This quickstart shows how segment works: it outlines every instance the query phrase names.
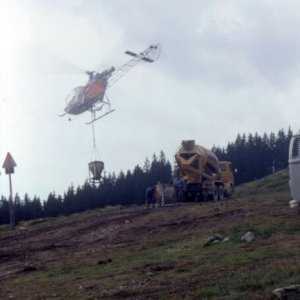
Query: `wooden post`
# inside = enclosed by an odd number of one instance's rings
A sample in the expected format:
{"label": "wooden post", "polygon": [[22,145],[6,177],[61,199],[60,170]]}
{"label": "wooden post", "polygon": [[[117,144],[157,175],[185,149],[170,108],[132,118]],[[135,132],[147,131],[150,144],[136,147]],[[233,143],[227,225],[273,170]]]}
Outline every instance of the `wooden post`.
{"label": "wooden post", "polygon": [[14,207],[13,194],[12,189],[12,185],[11,174],[9,174],[9,187],[10,191],[9,202],[10,218],[10,225],[13,230],[15,227],[15,220]]}
{"label": "wooden post", "polygon": [[14,204],[13,198],[12,185],[11,174],[15,173],[14,172],[14,167],[16,167],[16,164],[13,158],[9,152],[8,152],[6,156],[5,160],[2,167],[5,169],[5,172],[8,176],[9,174],[9,188],[10,192],[9,199],[10,220],[10,225],[13,230],[15,227],[15,223]]}

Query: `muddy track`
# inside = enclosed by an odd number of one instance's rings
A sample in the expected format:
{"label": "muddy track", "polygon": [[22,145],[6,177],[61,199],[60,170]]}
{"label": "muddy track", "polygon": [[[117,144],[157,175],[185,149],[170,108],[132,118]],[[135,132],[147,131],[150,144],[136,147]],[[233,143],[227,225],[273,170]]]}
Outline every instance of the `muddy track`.
{"label": "muddy track", "polygon": [[[80,218],[80,220],[64,221],[57,224],[46,225],[39,228],[33,228],[20,230],[11,235],[0,238],[0,279],[9,275],[20,272],[25,269],[29,265],[33,265],[37,267],[44,265],[48,262],[53,262],[60,260],[64,257],[80,252],[81,248],[85,248],[90,244],[100,242],[104,245],[113,242],[111,236],[117,231],[122,230],[126,221],[138,218],[148,214],[148,210],[139,210],[137,211],[127,212],[109,213],[98,216],[97,215]],[[113,243],[122,242],[118,240]]]}

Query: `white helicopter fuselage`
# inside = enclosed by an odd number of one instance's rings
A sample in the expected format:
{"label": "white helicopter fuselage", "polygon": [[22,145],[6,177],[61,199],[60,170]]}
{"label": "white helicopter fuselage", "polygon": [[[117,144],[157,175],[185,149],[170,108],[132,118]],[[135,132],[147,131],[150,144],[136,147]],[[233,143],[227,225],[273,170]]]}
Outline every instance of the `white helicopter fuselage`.
{"label": "white helicopter fuselage", "polygon": [[[105,95],[106,89],[118,80],[139,62],[144,61],[151,63],[155,61],[159,57],[160,51],[160,44],[155,45],[151,45],[145,50],[143,52],[137,53],[130,51],[126,51],[125,53],[133,57],[128,62],[116,69],[113,67],[107,69],[100,73],[95,71],[88,71],[86,72],[89,77],[87,85],[77,87],[71,91],[66,100],[66,105],[64,112],[61,116],[68,114],[74,115],[78,115],[90,110],[92,114],[92,121],[87,124],[90,124],[115,110],[111,108],[109,98]],[[96,112],[101,111],[103,107],[107,107],[109,109],[100,116],[96,116]]]}
{"label": "white helicopter fuselage", "polygon": [[87,87],[81,86],[80,86],[73,89],[68,96],[66,100],[67,104],[64,110],[66,114],[78,115],[88,110],[92,109],[93,105],[98,101],[102,101],[104,95],[103,93],[102,97],[98,96],[99,97],[90,98],[86,97],[85,92],[85,88]]}
{"label": "white helicopter fuselage", "polygon": [[80,86],[73,89],[68,96],[66,100],[67,105],[64,110],[67,114],[77,115],[89,110],[93,110],[94,106],[97,102],[103,102],[103,100],[107,84],[107,81],[100,78],[94,78],[85,86]]}

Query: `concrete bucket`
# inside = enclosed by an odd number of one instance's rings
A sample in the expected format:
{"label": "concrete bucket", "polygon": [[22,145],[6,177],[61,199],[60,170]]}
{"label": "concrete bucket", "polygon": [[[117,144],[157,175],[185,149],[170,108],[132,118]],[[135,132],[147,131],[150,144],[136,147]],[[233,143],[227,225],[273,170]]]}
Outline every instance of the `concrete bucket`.
{"label": "concrete bucket", "polygon": [[96,182],[100,182],[101,176],[101,174],[104,168],[104,162],[100,161],[93,161],[88,164],[89,170],[89,180],[94,183]]}

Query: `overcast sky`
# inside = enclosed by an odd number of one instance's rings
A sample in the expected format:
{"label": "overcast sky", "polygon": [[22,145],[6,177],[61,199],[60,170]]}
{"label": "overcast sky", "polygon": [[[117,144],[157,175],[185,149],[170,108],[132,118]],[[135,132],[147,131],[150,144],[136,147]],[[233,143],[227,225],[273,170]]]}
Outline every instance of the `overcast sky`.
{"label": "overcast sky", "polygon": [[[289,126],[296,132],[300,127],[299,113],[300,109],[300,1],[254,0],[221,1],[205,0],[156,0],[123,0],[105,1],[97,0],[34,1],[0,0],[0,166],[9,150],[18,165],[13,176],[13,190],[22,196],[27,192],[31,198],[35,195],[46,198],[52,190],[61,195],[73,183],[75,187],[84,183],[88,176],[87,163],[94,159],[92,152],[92,128],[84,123],[90,119],[89,113],[84,113],[71,122],[58,116],[63,112],[66,96],[74,87],[86,84],[87,78],[80,70],[101,70],[127,62],[130,58],[123,53],[127,50],[140,52],[153,43],[160,43],[162,47],[160,58],[154,64],[140,63],[107,91],[107,95],[116,111],[95,124],[97,147],[100,157],[104,161],[106,173],[126,171],[138,164],[142,166],[146,158],[163,150],[169,160],[173,163],[173,156],[182,139],[194,139],[200,144],[208,148],[216,145],[225,147],[229,141],[234,141],[238,133],[270,133]],[[8,179],[2,170],[0,178],[0,194],[8,195]]]}

